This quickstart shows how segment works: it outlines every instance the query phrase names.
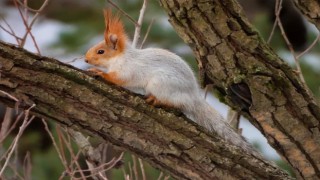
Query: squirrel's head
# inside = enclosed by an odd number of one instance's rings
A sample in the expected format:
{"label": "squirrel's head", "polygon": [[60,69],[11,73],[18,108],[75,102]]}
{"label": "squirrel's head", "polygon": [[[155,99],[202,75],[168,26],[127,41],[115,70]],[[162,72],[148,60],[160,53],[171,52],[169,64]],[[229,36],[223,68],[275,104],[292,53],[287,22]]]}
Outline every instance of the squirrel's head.
{"label": "squirrel's head", "polygon": [[104,15],[106,28],[104,34],[104,41],[101,42],[89,49],[86,54],[85,61],[90,64],[95,65],[100,65],[104,64],[105,61],[107,61],[112,58],[115,57],[124,53],[127,39],[123,25],[119,18],[119,16],[114,16],[113,17],[111,9],[106,9],[108,10],[104,10]]}

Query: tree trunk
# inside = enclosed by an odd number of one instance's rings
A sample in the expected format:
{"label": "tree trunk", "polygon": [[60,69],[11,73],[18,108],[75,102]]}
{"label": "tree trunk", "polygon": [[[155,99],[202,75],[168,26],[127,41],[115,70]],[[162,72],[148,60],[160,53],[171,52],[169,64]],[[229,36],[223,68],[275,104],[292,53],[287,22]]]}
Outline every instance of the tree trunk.
{"label": "tree trunk", "polygon": [[320,2],[316,0],[296,0],[294,1],[296,5],[300,10],[304,16],[320,30]]}
{"label": "tree trunk", "polygon": [[[177,179],[276,179],[290,179],[287,174],[271,163],[260,157],[255,156],[239,148],[229,144],[214,133],[209,133],[199,126],[186,118],[180,112],[169,112],[159,108],[155,108],[146,104],[142,97],[129,92],[121,88],[113,86],[97,80],[79,70],[50,58],[35,55],[17,47],[0,42],[0,61],[1,69],[0,90],[7,92],[20,100],[19,106],[26,108],[33,104],[37,105],[31,111],[34,115],[55,121],[70,128],[86,132],[93,136],[98,137],[124,149],[132,152],[144,159],[156,167],[168,172]],[[8,105],[15,106],[14,102],[11,98],[0,92],[0,101]]]}
{"label": "tree trunk", "polygon": [[256,30],[252,28],[237,2],[233,0],[160,0],[162,5],[169,15],[169,20],[179,35],[193,50],[199,64],[203,85],[212,83],[220,97],[220,99],[249,119],[266,137],[270,145],[276,149],[289,163],[294,169],[297,177],[303,179],[320,179],[320,128],[319,124],[320,116],[320,109],[314,98],[300,81],[294,71],[284,61],[279,58],[261,38]]}

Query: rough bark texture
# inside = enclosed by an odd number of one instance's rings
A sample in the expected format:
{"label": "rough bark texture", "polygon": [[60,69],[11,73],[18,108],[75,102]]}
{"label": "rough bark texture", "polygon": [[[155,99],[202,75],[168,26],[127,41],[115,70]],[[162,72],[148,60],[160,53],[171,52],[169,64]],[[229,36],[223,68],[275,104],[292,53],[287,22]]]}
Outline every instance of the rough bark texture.
{"label": "rough bark texture", "polygon": [[243,114],[265,135],[269,142],[289,163],[294,169],[297,177],[301,179],[320,179],[320,135],[319,130],[320,110],[313,97],[299,80],[293,70],[276,55],[260,37],[258,33],[249,24],[237,2],[233,0],[159,0],[169,15],[169,20],[182,39],[193,49],[199,64],[203,84],[213,84],[221,100]]}
{"label": "rough bark texture", "polygon": [[320,1],[316,0],[296,0],[294,1],[296,5],[308,20],[312,23],[320,30]]}
{"label": "rough bark texture", "polygon": [[[234,146],[229,145],[215,134],[208,133],[200,127],[177,112],[170,112],[147,105],[141,96],[135,95],[127,91],[99,81],[79,70],[50,58],[38,56],[21,49],[0,42],[0,58],[1,70],[0,89],[7,92],[21,100],[20,107],[37,104],[31,111],[35,115],[56,121],[68,127],[86,132],[132,152],[159,168],[168,172],[174,177],[180,179],[289,179],[288,175],[272,164],[259,157],[254,156]],[[0,101],[8,105],[14,105],[10,98],[0,93]]]}

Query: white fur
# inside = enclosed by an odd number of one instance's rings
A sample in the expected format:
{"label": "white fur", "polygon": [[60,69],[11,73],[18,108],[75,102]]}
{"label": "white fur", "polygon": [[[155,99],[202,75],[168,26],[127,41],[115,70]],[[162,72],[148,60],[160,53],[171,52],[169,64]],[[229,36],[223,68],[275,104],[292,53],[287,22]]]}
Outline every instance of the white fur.
{"label": "white fur", "polygon": [[163,49],[148,48],[146,49],[136,49],[127,44],[124,54],[119,55],[103,62],[105,63],[99,65],[107,68],[109,72],[118,72],[119,78],[127,82],[125,88],[148,95],[152,94],[154,96],[160,101],[167,102],[182,110],[186,116],[195,121],[209,130],[216,132],[226,140],[247,150],[251,150],[251,146],[244,141],[241,136],[236,133],[216,110],[211,107],[200,94],[200,89],[191,68],[180,57],[173,53]]}

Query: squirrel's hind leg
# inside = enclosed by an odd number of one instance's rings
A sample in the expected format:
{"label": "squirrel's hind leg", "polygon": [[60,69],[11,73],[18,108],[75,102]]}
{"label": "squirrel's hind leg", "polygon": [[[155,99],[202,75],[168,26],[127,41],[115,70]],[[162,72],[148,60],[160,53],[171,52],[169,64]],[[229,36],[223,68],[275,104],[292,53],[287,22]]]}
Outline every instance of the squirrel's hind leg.
{"label": "squirrel's hind leg", "polygon": [[170,103],[161,101],[154,96],[155,95],[150,94],[148,95],[146,95],[146,101],[147,103],[156,107],[161,107],[172,108],[175,107],[171,104]]}

